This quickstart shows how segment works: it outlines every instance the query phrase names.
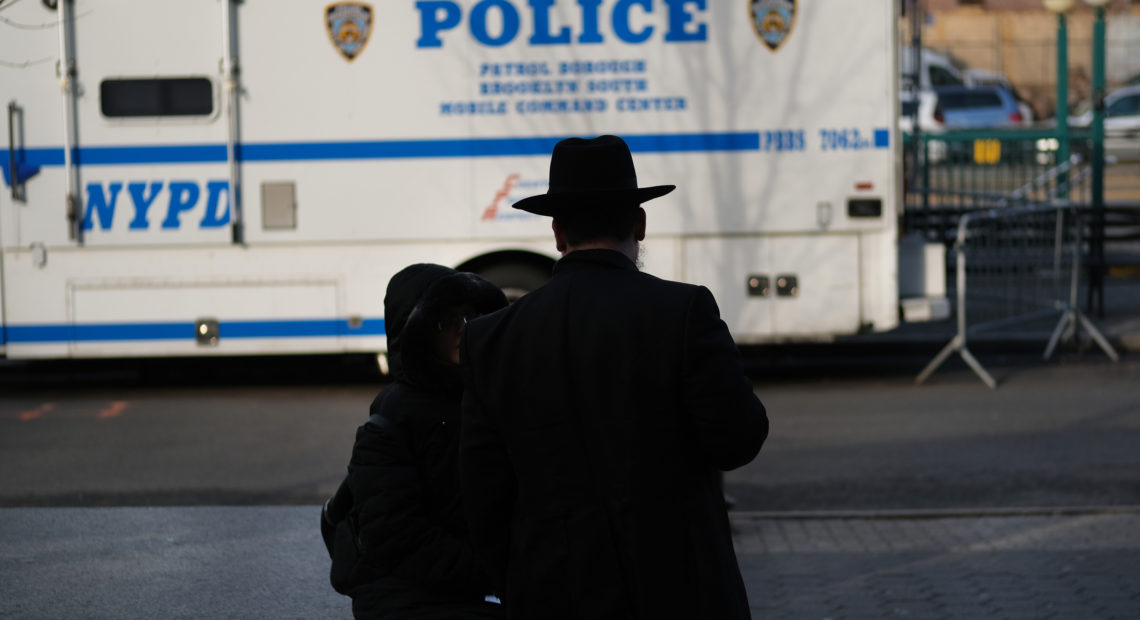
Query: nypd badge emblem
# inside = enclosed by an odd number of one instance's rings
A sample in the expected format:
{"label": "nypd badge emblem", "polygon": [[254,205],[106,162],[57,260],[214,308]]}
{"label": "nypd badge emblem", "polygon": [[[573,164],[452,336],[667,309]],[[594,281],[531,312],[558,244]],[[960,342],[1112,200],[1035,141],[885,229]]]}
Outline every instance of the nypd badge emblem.
{"label": "nypd badge emblem", "polygon": [[367,4],[355,2],[344,2],[327,6],[325,11],[326,17],[326,27],[333,45],[347,60],[352,61],[362,52],[371,34],[372,16],[372,7]]}
{"label": "nypd badge emblem", "polygon": [[797,0],[750,0],[752,24],[759,38],[773,51],[780,47],[787,37],[792,29],[797,11]]}

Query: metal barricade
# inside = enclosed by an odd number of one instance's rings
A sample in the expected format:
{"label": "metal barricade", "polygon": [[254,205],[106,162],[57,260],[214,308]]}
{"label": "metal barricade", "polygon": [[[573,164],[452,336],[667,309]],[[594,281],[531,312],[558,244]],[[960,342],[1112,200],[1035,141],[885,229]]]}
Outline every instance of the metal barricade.
{"label": "metal barricade", "polygon": [[1049,206],[1004,207],[968,213],[959,217],[951,262],[955,275],[957,333],[915,379],[920,385],[953,354],[958,353],[971,369],[991,388],[996,388],[996,382],[969,350],[968,337],[982,331],[1004,328],[1060,315],[1042,357],[1049,359],[1060,341],[1075,338],[1078,328],[1083,328],[1103,351],[1114,361],[1120,359],[1113,348],[1077,306],[1085,225],[1081,211],[1069,204]]}
{"label": "metal barricade", "polygon": [[[1039,129],[1009,129],[961,130],[923,134],[916,148],[908,149],[905,164],[905,205],[903,225],[908,232],[918,232],[930,241],[953,242],[959,217],[967,213],[999,207],[1049,204],[1056,200],[1087,204],[1091,199],[1091,175],[1084,152],[1088,150],[1082,135],[1074,132],[1069,143],[1073,146],[1073,156],[1062,161],[1058,157],[1061,136],[1055,128]],[[904,135],[904,141],[911,142],[912,138]]]}

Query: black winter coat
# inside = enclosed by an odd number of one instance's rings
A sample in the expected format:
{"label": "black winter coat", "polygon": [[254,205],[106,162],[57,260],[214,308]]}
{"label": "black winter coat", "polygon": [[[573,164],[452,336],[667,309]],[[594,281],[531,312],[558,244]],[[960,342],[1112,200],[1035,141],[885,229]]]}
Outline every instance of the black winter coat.
{"label": "black winter coat", "polygon": [[476,562],[467,539],[467,530],[461,509],[457,463],[459,419],[458,394],[451,392],[430,392],[397,382],[379,395],[370,410],[379,414],[380,424],[367,423],[358,428],[347,479],[352,498],[359,498],[358,530],[369,578],[351,592],[357,617],[400,618],[434,617],[434,606],[468,603],[477,610],[492,587],[486,573]]}
{"label": "black winter coat", "polygon": [[501,618],[501,607],[482,602],[492,590],[488,574],[476,561],[468,541],[467,529],[461,508],[457,462],[461,387],[458,369],[436,360],[432,347],[442,313],[467,301],[485,313],[506,305],[502,293],[477,277],[434,265],[416,265],[401,272],[390,283],[385,301],[390,360],[397,380],[373,400],[370,421],[358,428],[343,492],[351,498],[362,563],[350,592],[356,618],[426,619]]}
{"label": "black winter coat", "polygon": [[464,499],[476,551],[490,563],[502,585],[509,618],[553,620],[645,619],[732,620],[749,618],[748,601],[734,553],[719,474],[754,459],[768,433],[766,412],[741,370],[735,346],[707,288],[662,280],[640,272],[625,255],[608,249],[571,252],[557,264],[552,281],[506,309],[468,324],[461,347],[465,385],[460,461]]}

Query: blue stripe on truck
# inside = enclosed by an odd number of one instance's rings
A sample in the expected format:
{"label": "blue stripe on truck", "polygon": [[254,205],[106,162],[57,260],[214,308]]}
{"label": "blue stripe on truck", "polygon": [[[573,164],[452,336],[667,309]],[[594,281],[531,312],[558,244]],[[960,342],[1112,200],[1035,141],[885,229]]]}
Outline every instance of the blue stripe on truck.
{"label": "blue stripe on truck", "polygon": [[[334,142],[250,143],[237,145],[237,158],[244,162],[322,160],[385,159],[520,156],[548,156],[555,145],[563,136],[551,137],[485,138]],[[78,148],[74,162],[78,165],[174,164],[185,163],[221,163],[227,161],[225,144],[189,144],[185,145],[87,146]],[[742,151],[759,150],[760,138],[758,132],[728,132],[724,133],[652,134],[623,136],[633,152],[645,153]],[[64,148],[26,148],[19,151],[22,163],[32,166],[62,166],[64,162]],[[0,162],[8,162],[8,151],[0,152]]]}
{"label": "blue stripe on truck", "polygon": [[[149,323],[49,324],[29,325],[7,325],[1,340],[11,344],[35,344],[69,342],[112,341],[191,340],[195,338],[195,322],[155,322]],[[359,327],[352,327],[348,319],[231,321],[219,321],[219,338],[263,338],[352,337],[385,335],[384,318],[363,319]]]}

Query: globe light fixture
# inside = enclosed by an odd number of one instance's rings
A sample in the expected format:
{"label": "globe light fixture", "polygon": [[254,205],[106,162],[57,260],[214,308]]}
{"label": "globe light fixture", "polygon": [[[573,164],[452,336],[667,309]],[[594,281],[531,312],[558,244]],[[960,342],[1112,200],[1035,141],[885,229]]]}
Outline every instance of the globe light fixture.
{"label": "globe light fixture", "polygon": [[1062,14],[1072,9],[1076,3],[1076,0],[1042,0],[1043,3],[1046,9],[1057,14]]}

